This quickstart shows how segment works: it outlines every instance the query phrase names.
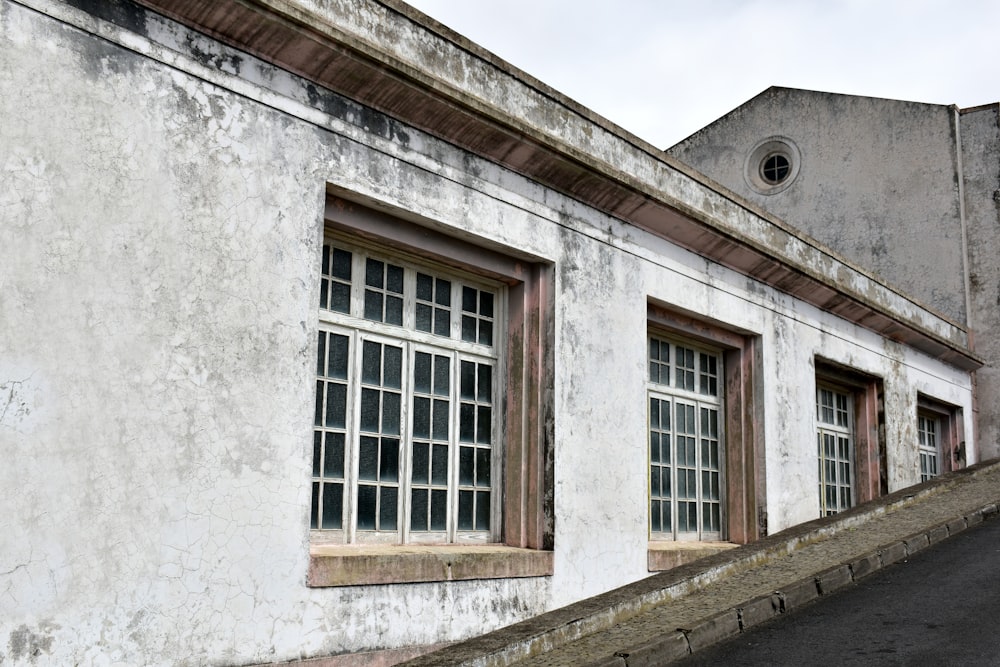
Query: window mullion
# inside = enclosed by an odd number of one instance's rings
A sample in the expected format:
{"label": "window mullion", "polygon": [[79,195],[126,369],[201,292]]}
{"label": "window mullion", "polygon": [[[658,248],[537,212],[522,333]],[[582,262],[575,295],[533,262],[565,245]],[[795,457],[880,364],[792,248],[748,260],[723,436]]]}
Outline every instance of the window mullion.
{"label": "window mullion", "polygon": [[[410,343],[401,341],[403,348],[403,361],[401,378],[400,458],[397,500],[398,534],[402,543],[409,542],[411,514],[412,447],[411,406],[413,400],[412,383],[414,345]],[[404,274],[404,326],[409,309],[405,297],[408,283],[407,277],[416,275],[408,268]]]}
{"label": "window mullion", "polygon": [[[450,353],[449,417],[450,423],[448,445],[447,537],[449,542],[453,543],[457,540],[459,463],[459,443],[460,399],[460,355],[453,349]],[[458,318],[452,316],[452,336],[456,335],[455,322]],[[456,282],[453,286],[453,304],[456,291],[460,289],[455,287]]]}
{"label": "window mullion", "polygon": [[[702,458],[702,422],[701,415],[702,405],[700,401],[695,401],[695,465],[696,507],[696,532],[698,541],[703,539],[703,507],[705,496],[702,480],[705,463]],[[695,357],[697,373],[696,390],[700,390],[701,382],[700,364],[701,356],[699,352]]]}
{"label": "window mullion", "polygon": [[358,471],[358,463],[360,440],[358,425],[360,421],[360,391],[362,338],[358,332],[350,331],[350,357],[347,393],[348,397],[347,432],[350,437],[346,444],[345,479],[345,502],[347,519],[346,532],[346,543],[354,543],[356,539]]}

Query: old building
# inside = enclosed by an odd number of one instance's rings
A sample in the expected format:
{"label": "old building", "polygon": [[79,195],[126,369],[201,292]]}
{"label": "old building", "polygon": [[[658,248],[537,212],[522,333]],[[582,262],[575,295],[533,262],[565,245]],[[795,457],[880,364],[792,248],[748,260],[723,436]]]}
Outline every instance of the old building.
{"label": "old building", "polygon": [[252,664],[363,653],[389,660],[482,632],[641,578],[703,552],[726,548],[906,486],[980,456],[972,440],[975,356],[962,317],[936,310],[657,150],[396,0],[174,0],[114,1],[0,0],[0,485],[0,661],[4,664]]}
{"label": "old building", "polygon": [[816,239],[970,331],[975,351],[988,362],[977,374],[979,443],[984,457],[1000,457],[1000,414],[989,406],[1000,404],[1000,260],[1000,123],[997,103],[967,109],[945,106],[775,87],[767,90],[668,150],[671,154]]}

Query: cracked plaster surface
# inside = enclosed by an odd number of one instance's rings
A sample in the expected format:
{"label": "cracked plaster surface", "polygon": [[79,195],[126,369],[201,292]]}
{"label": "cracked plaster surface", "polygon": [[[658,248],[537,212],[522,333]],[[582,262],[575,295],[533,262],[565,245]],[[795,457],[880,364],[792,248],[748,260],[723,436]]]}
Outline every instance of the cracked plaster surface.
{"label": "cracked plaster surface", "polygon": [[[810,356],[820,351],[874,372],[888,372],[881,339],[638,231],[417,133],[400,128],[364,132],[362,111],[344,103],[333,116],[302,105],[317,92],[261,65],[227,56],[225,50],[162,24],[145,26],[162,42],[192,58],[157,52],[171,67],[138,52],[156,50],[131,33],[101,40],[6,0],[0,4],[0,90],[0,117],[19,120],[0,127],[0,314],[0,390],[0,487],[20,489],[0,514],[0,664],[228,664],[389,648],[467,637],[646,575],[645,488],[634,482],[645,468],[645,317],[648,297],[764,337],[768,413],[765,429],[769,449],[768,491],[779,506],[800,507],[815,491],[812,437],[793,415],[812,411]],[[319,237],[327,182],[378,199],[556,264],[556,573],[552,578],[306,589],[309,457]],[[894,356],[899,382],[949,386],[956,403],[970,403],[967,379],[904,349]],[[198,69],[205,62],[248,78],[238,81]],[[774,529],[812,517],[778,513]],[[54,13],[69,11],[45,0],[31,2]]]}

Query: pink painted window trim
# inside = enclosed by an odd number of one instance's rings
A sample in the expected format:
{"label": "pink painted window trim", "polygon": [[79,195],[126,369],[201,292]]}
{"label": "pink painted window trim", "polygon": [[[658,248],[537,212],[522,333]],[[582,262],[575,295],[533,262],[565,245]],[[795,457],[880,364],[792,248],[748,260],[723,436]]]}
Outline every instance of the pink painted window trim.
{"label": "pink painted window trim", "polygon": [[763,435],[763,407],[758,397],[763,395],[760,376],[761,352],[760,337],[742,333],[719,324],[674,311],[665,305],[650,303],[646,309],[649,334],[661,333],[667,336],[680,336],[720,350],[723,358],[725,463],[725,532],[727,541],[740,544],[751,542],[767,535],[766,500]]}
{"label": "pink painted window trim", "polygon": [[[508,286],[505,394],[503,420],[503,507],[500,545],[521,549],[548,550],[553,549],[552,491],[552,458],[548,453],[552,438],[552,353],[553,273],[551,264],[507,250],[500,251],[460,239],[444,225],[371,208],[345,198],[341,192],[328,194],[324,216],[326,228],[376,243],[381,247],[428,259],[447,266],[502,282]],[[331,564],[329,546],[317,543],[311,550],[312,569],[316,569],[319,558],[326,559],[326,568]],[[503,568],[483,568],[482,577],[491,578]],[[309,585],[337,585],[314,580]],[[345,549],[339,558],[352,553]],[[337,577],[322,577],[333,582]]]}

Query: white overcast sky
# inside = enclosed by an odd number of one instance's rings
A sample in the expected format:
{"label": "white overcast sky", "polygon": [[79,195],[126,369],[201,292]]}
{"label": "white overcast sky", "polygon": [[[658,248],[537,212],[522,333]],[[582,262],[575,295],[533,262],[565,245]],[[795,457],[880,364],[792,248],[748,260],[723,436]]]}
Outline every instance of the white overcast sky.
{"label": "white overcast sky", "polygon": [[409,0],[410,4],[535,77],[656,146],[666,149],[772,85],[968,107],[1000,101],[1000,0]]}

